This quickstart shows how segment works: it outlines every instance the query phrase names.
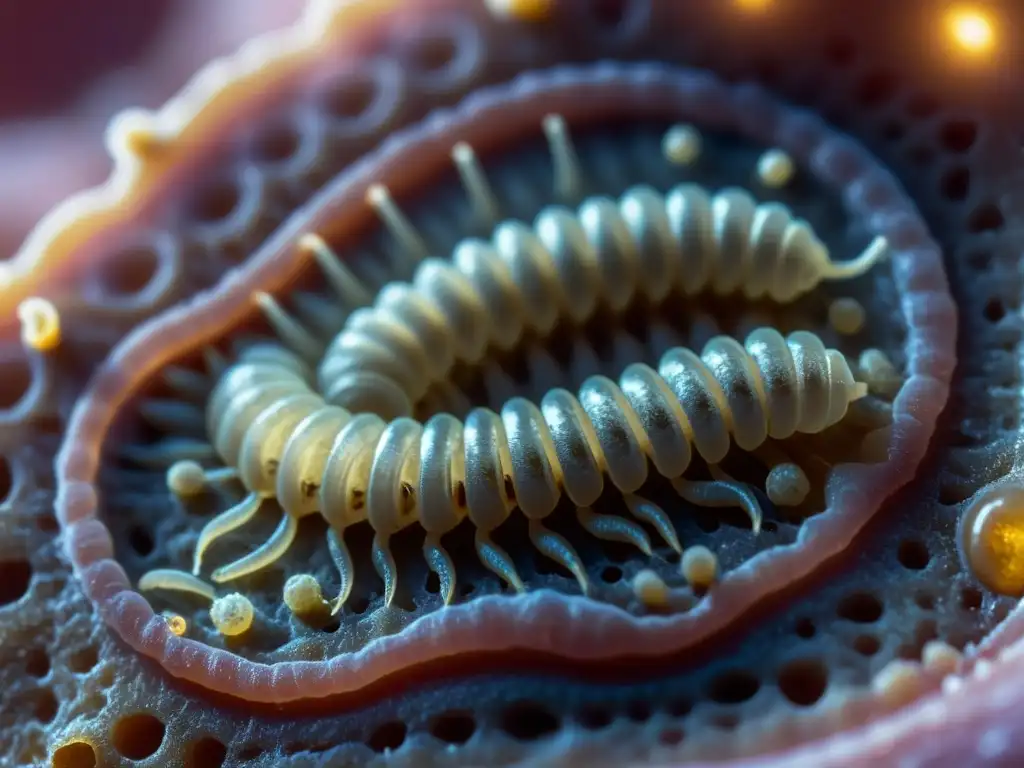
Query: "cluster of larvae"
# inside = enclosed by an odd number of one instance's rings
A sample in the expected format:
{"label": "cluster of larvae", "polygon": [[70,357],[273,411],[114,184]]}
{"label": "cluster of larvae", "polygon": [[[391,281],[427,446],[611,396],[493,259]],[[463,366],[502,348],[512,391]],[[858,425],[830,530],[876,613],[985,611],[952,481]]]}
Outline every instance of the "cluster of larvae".
{"label": "cluster of larvae", "polygon": [[[567,496],[583,528],[596,537],[627,543],[651,556],[650,526],[700,582],[714,579],[715,565],[711,552],[684,552],[667,513],[638,493],[652,467],[692,504],[742,507],[757,532],[763,516],[755,494],[718,467],[733,444],[747,452],[796,433],[815,434],[839,422],[867,390],[843,355],[806,330],[783,336],[773,328],[756,328],[744,341],[717,335],[698,353],[683,347],[668,350],[653,367],[638,362],[627,367],[617,380],[593,375],[575,393],[553,388],[537,403],[513,397],[499,411],[473,407],[449,380],[455,365],[479,365],[489,353],[511,350],[526,336],[546,338],[562,323],[583,324],[600,310],[621,313],[641,298],[653,305],[703,292],[788,303],[826,281],[860,276],[885,257],[889,246],[880,236],[852,261],[834,264],[809,225],[778,202],[759,203],[744,189],[709,190],[689,182],[662,193],[644,185],[632,188],[617,199],[583,196],[582,170],[563,118],[553,114],[542,123],[552,156],[557,204],[544,209],[532,224],[500,219],[499,205],[472,147],[459,142],[451,154],[475,213],[493,231],[490,240],[464,239],[448,259],[435,258],[383,185],[370,187],[366,200],[415,265],[414,278],[372,291],[355,276],[323,239],[310,233],[299,242],[320,267],[343,311],[337,334],[325,341],[293,317],[268,293],[253,297],[280,341],[248,345],[230,362],[211,350],[207,361],[213,378],[180,368],[168,369],[166,380],[184,396],[206,398],[206,444],[173,441],[147,448],[149,459],[164,463],[170,490],[181,498],[196,495],[214,483],[241,483],[248,495],[204,526],[195,548],[192,573],[162,568],[143,575],[138,588],[184,590],[211,600],[214,626],[225,635],[241,634],[255,621],[252,604],[238,592],[220,598],[201,577],[204,554],[213,542],[252,520],[265,501],[275,499],[284,514],[270,539],[242,558],[214,569],[210,579],[219,585],[252,574],[278,561],[291,546],[302,517],[319,514],[328,524],[327,544],[340,577],[339,591],[329,603],[316,579],[303,573],[288,580],[283,599],[296,614],[339,613],[350,595],[355,572],[343,533],[363,523],[373,528],[372,563],[383,581],[384,605],[392,603],[398,576],[389,538],[412,524],[425,530],[423,553],[447,605],[456,594],[456,570],[441,537],[469,518],[479,559],[517,592],[525,588],[511,557],[490,536],[516,510],[527,518],[532,545],[573,574],[584,594],[590,589],[584,564],[569,541],[543,524]],[[774,503],[800,505],[810,488],[799,466],[786,462],[771,469],[766,490]],[[683,124],[665,133],[662,150],[670,162],[688,166],[701,152],[701,135]],[[794,162],[783,152],[771,149],[757,165],[762,186],[781,187],[794,175]],[[611,482],[631,517],[595,513],[592,507]],[[835,326],[854,333],[864,321],[849,301],[831,310]],[[683,477],[696,454],[708,465],[713,479],[700,482]],[[432,406],[425,422],[414,417],[438,391],[451,410]],[[160,422],[160,402],[143,409]],[[466,419],[451,415],[468,405]]]}

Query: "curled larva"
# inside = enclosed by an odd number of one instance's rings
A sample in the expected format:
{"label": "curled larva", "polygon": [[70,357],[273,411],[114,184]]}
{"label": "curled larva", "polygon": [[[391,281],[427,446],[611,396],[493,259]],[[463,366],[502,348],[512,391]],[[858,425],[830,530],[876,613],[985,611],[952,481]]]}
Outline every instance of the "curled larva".
{"label": "curled larva", "polygon": [[[418,265],[412,283],[388,283],[373,300],[323,241],[310,235],[304,241],[346,307],[356,307],[327,348],[265,293],[253,298],[291,351],[272,345],[252,348],[222,374],[206,406],[207,435],[226,468],[204,473],[204,482],[237,478],[250,493],[242,502],[211,520],[200,533],[192,573],[199,574],[204,553],[213,541],[250,521],[266,498],[276,498],[285,513],[272,537],[246,556],[212,572],[217,584],[241,577],[277,561],[292,543],[301,517],[319,513],[329,524],[329,546],[343,582],[333,610],[344,604],[352,584],[352,563],[342,538],[346,528],[366,521],[375,531],[372,558],[390,604],[397,579],[388,537],[416,522],[427,531],[423,554],[439,578],[446,603],[454,593],[454,568],[439,539],[468,515],[476,529],[476,548],[482,561],[515,589],[524,589],[510,558],[489,536],[517,507],[528,518],[532,544],[573,573],[585,592],[588,586],[583,563],[567,541],[541,524],[564,494],[576,504],[582,525],[598,537],[629,541],[650,552],[647,534],[633,520],[591,512],[607,478],[624,495],[632,516],[650,523],[675,550],[682,551],[665,511],[634,494],[647,479],[649,463],[692,502],[715,506],[740,502],[759,528],[761,511],[751,493],[725,476],[705,483],[681,480],[695,451],[712,465],[722,460],[733,442],[744,451],[797,432],[818,432],[842,419],[850,402],[864,395],[843,357],[806,331],[784,337],[770,328],[757,329],[742,344],[727,336],[712,338],[700,356],[687,349],[670,349],[655,369],[639,363],[626,368],[617,384],[604,376],[588,379],[577,394],[553,389],[537,404],[515,397],[498,412],[474,409],[464,421],[443,413],[423,424],[410,417],[431,384],[443,382],[456,362],[478,364],[489,350],[512,348],[526,332],[547,336],[561,319],[581,324],[603,306],[619,313],[640,296],[654,303],[703,290],[787,302],[823,281],[861,274],[887,255],[887,242],[880,237],[853,261],[835,265],[808,225],[780,204],[758,204],[742,189],[710,194],[697,184],[684,184],[663,195],[647,187],[634,188],[617,200],[589,197],[577,209],[549,206],[531,226],[511,220],[498,225],[490,241],[464,240],[448,260],[427,257],[424,242],[383,186],[371,186],[366,201]],[[550,114],[543,125],[553,159],[556,192],[564,199],[579,199],[580,168],[564,119]],[[469,145],[455,145],[453,157],[478,216],[494,214],[485,177]],[[198,491],[196,466],[178,465],[167,474],[170,488],[187,496]]]}

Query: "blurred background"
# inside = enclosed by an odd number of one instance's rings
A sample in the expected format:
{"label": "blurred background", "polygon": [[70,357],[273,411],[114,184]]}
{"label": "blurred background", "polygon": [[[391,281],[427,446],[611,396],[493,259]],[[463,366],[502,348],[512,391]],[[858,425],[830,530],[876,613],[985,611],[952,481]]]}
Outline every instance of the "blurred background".
{"label": "blurred background", "polygon": [[111,168],[102,137],[112,115],[127,107],[157,108],[182,87],[195,71],[212,58],[230,52],[255,34],[292,23],[300,14],[306,0],[3,0],[0,4],[0,260],[12,257],[32,227],[50,208],[74,191],[103,182]]}

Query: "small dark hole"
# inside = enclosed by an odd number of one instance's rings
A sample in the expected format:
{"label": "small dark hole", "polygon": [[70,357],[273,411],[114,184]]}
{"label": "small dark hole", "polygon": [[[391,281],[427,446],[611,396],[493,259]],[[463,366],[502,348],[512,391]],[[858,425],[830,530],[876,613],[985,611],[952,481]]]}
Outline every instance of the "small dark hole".
{"label": "small dark hole", "polygon": [[985,319],[994,324],[999,322],[1006,316],[1006,310],[1003,302],[998,299],[993,298],[988,300],[985,305],[983,312]]}
{"label": "small dark hole", "polygon": [[534,702],[520,702],[510,706],[503,712],[501,720],[501,728],[508,734],[517,739],[525,741],[537,740],[558,730],[560,724],[558,718],[542,705]]}
{"label": "small dark hole", "polygon": [[683,698],[671,700],[668,704],[667,711],[670,716],[679,718],[684,717],[690,713],[693,708],[693,704],[689,699]]}
{"label": "small dark hole", "polygon": [[269,126],[259,133],[255,140],[253,149],[257,159],[266,162],[281,162],[294,156],[298,150],[301,142],[301,138],[295,125],[287,121],[282,121]]}
{"label": "small dark hole", "polygon": [[330,634],[337,632],[340,628],[341,624],[340,619],[334,619],[325,624],[320,627],[320,631]]}
{"label": "small dark hole", "polygon": [[26,560],[0,562],[0,606],[11,604],[23,597],[28,591],[32,577],[32,569],[30,563]]}
{"label": "small dark hole", "polygon": [[933,610],[935,607],[935,599],[931,594],[922,591],[917,593],[915,596],[915,602],[917,606],[923,610]]}
{"label": "small dark hole", "polygon": [[827,61],[834,66],[841,68],[851,65],[855,59],[856,49],[854,42],[846,36],[840,35],[835,35],[827,38],[824,47],[824,54]]}
{"label": "small dark hole", "polygon": [[53,753],[51,759],[52,768],[97,768],[97,758],[94,748],[86,742],[76,741],[64,745],[56,749]]}
{"label": "small dark hole", "polygon": [[940,130],[940,139],[944,147],[951,152],[962,153],[969,151],[976,141],[978,133],[978,126],[972,121],[959,119],[961,120],[950,120],[944,123]]}
{"label": "small dark hole", "polygon": [[949,200],[959,202],[965,200],[969,194],[970,184],[970,173],[968,169],[964,167],[955,167],[947,170],[943,175],[940,181],[940,185],[941,193]]}
{"label": "small dark hole", "polygon": [[49,673],[51,665],[48,654],[44,648],[38,647],[29,650],[26,659],[26,671],[32,676],[38,678],[44,677]]}
{"label": "small dark hole", "polygon": [[760,681],[752,674],[744,670],[731,670],[720,674],[713,679],[708,690],[708,695],[713,701],[724,704],[738,704],[750,699],[760,690]]}
{"label": "small dark hole", "polygon": [[799,659],[787,663],[780,671],[778,679],[779,688],[783,695],[792,702],[800,706],[810,706],[819,701],[827,689],[828,681],[828,673],[824,663],[817,659]]}
{"label": "small dark hole", "polygon": [[627,717],[634,722],[645,722],[650,719],[652,713],[650,707],[646,702],[640,701],[633,701],[627,706],[626,713]]}
{"label": "small dark hole", "polygon": [[841,618],[860,623],[871,623],[877,621],[883,614],[883,604],[872,594],[864,592],[857,592],[843,598],[838,605],[837,614]]}
{"label": "small dark hole", "polygon": [[355,119],[366,113],[372,106],[376,97],[376,85],[372,80],[362,76],[355,78],[346,76],[331,85],[327,91],[325,99],[325,105],[329,112],[335,116],[345,119]]}
{"label": "small dark hole", "polygon": [[927,567],[930,560],[930,555],[927,547],[923,542],[911,539],[901,541],[898,550],[898,557],[899,561],[905,568],[913,570],[922,570]]}
{"label": "small dark hole", "polygon": [[853,649],[863,656],[871,656],[877,653],[880,649],[881,645],[879,640],[874,635],[860,635],[853,640]]}
{"label": "small dark hole", "polygon": [[471,713],[467,712],[453,712],[445,712],[433,722],[430,731],[435,738],[450,744],[464,744],[472,737],[476,730],[476,723]]}
{"label": "small dark hole", "polygon": [[622,570],[616,566],[606,566],[601,573],[601,579],[605,582],[610,584],[619,582],[623,576]]}
{"label": "small dark hole", "polygon": [[895,93],[897,82],[895,77],[891,72],[879,70],[866,75],[861,79],[856,88],[855,97],[860,104],[867,108],[878,107],[893,97]]}
{"label": "small dark hole", "polygon": [[195,203],[193,213],[198,222],[213,223],[226,219],[235,211],[241,200],[241,195],[238,185],[227,180],[207,186],[201,193]]}
{"label": "small dark hole", "polygon": [[13,489],[13,474],[9,461],[4,457],[0,456],[0,503],[7,501]]}
{"label": "small dark hole", "polygon": [[51,514],[42,514],[35,520],[40,531],[50,533],[56,532],[59,528],[59,524],[55,516]]}
{"label": "small dark hole", "polygon": [[352,598],[348,601],[348,605],[354,614],[363,614],[369,607],[370,602],[368,598],[364,596],[357,596]]}
{"label": "small dark hole", "polygon": [[778,525],[773,521],[763,521],[761,525],[761,531],[768,533],[774,533],[778,531]]}
{"label": "small dark hole", "polygon": [[129,297],[141,293],[149,286],[159,270],[161,259],[160,254],[150,246],[141,245],[120,251],[102,262],[98,276],[101,290],[115,297]]}
{"label": "small dark hole", "polygon": [[35,701],[33,709],[34,716],[37,721],[44,724],[52,722],[56,716],[59,709],[59,703],[56,697],[52,691],[48,689],[40,689],[35,695]]}
{"label": "small dark hole", "polygon": [[425,587],[426,591],[432,594],[438,594],[440,591],[440,583],[438,575],[431,570],[427,575],[425,583]]}
{"label": "small dark hole", "polygon": [[32,384],[33,376],[31,368],[26,358],[10,358],[0,363],[0,409],[12,409],[19,403],[29,390]]}
{"label": "small dark hole", "polygon": [[397,721],[391,721],[378,727],[373,733],[366,744],[373,750],[379,753],[400,748],[406,739],[408,729],[404,722]]}
{"label": "small dark hole", "polygon": [[577,719],[580,725],[589,730],[600,730],[609,726],[613,720],[611,713],[605,708],[592,706],[582,709],[578,714]]}
{"label": "small dark hole", "polygon": [[455,60],[457,53],[457,42],[451,37],[440,35],[435,35],[430,37],[422,39],[416,49],[413,60],[414,65],[423,72],[434,73],[441,71]]}
{"label": "small dark hole", "polygon": [[153,552],[155,545],[153,538],[149,531],[141,526],[133,526],[129,532],[129,543],[133,550],[139,555],[145,557]]}
{"label": "small dark hole", "polygon": [[141,760],[152,756],[159,750],[165,736],[165,727],[163,722],[154,716],[147,713],[138,713],[121,718],[114,726],[112,733],[112,743],[116,750],[124,757],[134,760]]}
{"label": "small dark hole", "polygon": [[994,203],[984,203],[975,208],[968,218],[968,228],[974,233],[996,230],[1002,227],[1005,223],[1003,215],[999,208]]}
{"label": "small dark hole", "polygon": [[186,755],[186,768],[221,768],[226,760],[227,754],[227,747],[217,739],[212,737],[203,737],[192,744],[188,749]]}
{"label": "small dark hole", "polygon": [[982,604],[983,598],[981,591],[973,587],[966,587],[961,590],[960,599],[960,605],[965,610],[972,611],[976,611],[980,609]]}
{"label": "small dark hole", "polygon": [[809,639],[814,637],[816,633],[816,627],[811,619],[804,617],[797,620],[794,630],[799,637],[805,639]]}
{"label": "small dark hole", "polygon": [[247,762],[252,762],[260,758],[265,754],[265,750],[260,745],[249,745],[239,751],[239,761],[244,763]]}

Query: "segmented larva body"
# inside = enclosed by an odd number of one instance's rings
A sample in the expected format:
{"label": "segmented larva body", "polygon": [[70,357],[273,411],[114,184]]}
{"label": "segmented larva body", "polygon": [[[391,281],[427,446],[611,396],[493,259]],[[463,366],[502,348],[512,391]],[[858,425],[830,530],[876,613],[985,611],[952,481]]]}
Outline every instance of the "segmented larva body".
{"label": "segmented larva body", "polygon": [[511,349],[527,331],[546,337],[563,317],[577,324],[587,321],[601,305],[622,312],[640,296],[657,305],[673,293],[687,296],[708,290],[720,295],[740,293],[749,299],[768,298],[785,304],[825,280],[862,274],[886,254],[886,242],[880,238],[855,260],[835,265],[806,222],[795,219],[784,205],[772,203],[759,204],[747,193],[735,188],[712,195],[698,185],[684,184],[663,195],[648,187],[633,188],[616,201],[600,197],[587,199],[576,212],[560,206],[546,207],[531,226],[512,220],[499,225],[490,241],[468,239],[456,248],[450,260],[434,258],[421,261],[412,283],[391,283],[379,293],[374,306],[357,310],[328,348],[318,369],[318,383],[328,400],[351,410],[372,411],[385,418],[412,415],[412,406],[432,384],[444,381],[455,362],[477,363],[490,348]]}
{"label": "segmented larva body", "polygon": [[[744,345],[724,335],[710,340],[700,356],[684,348],[669,350],[655,367],[630,365],[617,381],[591,376],[576,395],[557,388],[536,403],[513,397],[499,412],[477,407],[464,421],[444,412],[422,423],[410,417],[432,384],[444,383],[456,362],[478,364],[489,351],[511,349],[527,332],[545,337],[563,320],[581,325],[601,307],[621,313],[640,295],[652,303],[706,291],[789,302],[826,280],[859,276],[887,255],[887,241],[878,237],[858,258],[836,265],[809,226],[779,203],[758,203],[740,188],[712,194],[696,184],[683,184],[664,194],[640,185],[618,198],[588,197],[576,209],[548,206],[530,226],[513,220],[498,224],[490,241],[465,240],[448,260],[426,257],[426,245],[383,187],[371,187],[366,200],[409,255],[420,262],[412,282],[386,284],[374,300],[320,238],[307,235],[306,242],[347,309],[357,307],[327,348],[265,294],[256,300],[291,351],[271,345],[250,348],[219,380],[207,404],[207,435],[226,468],[206,471],[193,462],[170,468],[169,486],[187,494],[214,480],[238,478],[250,495],[210,521],[200,534],[192,570],[198,575],[204,552],[214,540],[252,519],[266,498],[276,498],[285,514],[272,538],[246,557],[213,571],[214,582],[230,581],[272,564],[291,546],[300,517],[319,513],[329,524],[328,544],[342,578],[334,612],[344,604],[352,587],[353,565],[343,540],[345,528],[366,521],[375,531],[372,558],[391,603],[397,572],[388,545],[389,536],[414,523],[426,529],[424,553],[448,603],[454,595],[455,569],[439,539],[468,516],[476,528],[476,550],[485,564],[516,589],[524,588],[510,557],[489,539],[517,506],[528,519],[531,539],[538,550],[567,567],[587,590],[585,566],[568,542],[542,525],[564,494],[574,503],[582,526],[595,536],[631,543],[649,555],[652,549],[645,529],[626,517],[595,514],[590,508],[605,489],[605,476],[623,494],[631,515],[652,525],[677,553],[683,550],[665,511],[636,495],[652,464],[688,500],[705,505],[740,504],[759,528],[760,511],[754,494],[716,468],[733,443],[746,451],[796,432],[815,433],[839,421],[866,387],[856,382],[843,356],[806,331],[784,337],[768,327],[752,332]],[[551,115],[545,122],[559,199],[579,201],[583,178],[564,121]],[[497,220],[496,200],[471,146],[458,144],[452,154],[475,211],[489,225]],[[711,466],[713,481],[682,480],[695,451]]]}
{"label": "segmented larva body", "polygon": [[[356,413],[327,403],[309,387],[309,372],[299,358],[281,350],[253,349],[220,380],[210,401],[207,418],[216,450],[253,495],[224,520],[233,528],[249,520],[263,498],[276,497],[285,514],[277,533],[260,549],[212,574],[215,582],[236,578],[277,559],[293,539],[298,518],[319,512],[331,524],[346,586],[351,584],[351,567],[339,534],[347,527],[367,520],[375,532],[374,561],[385,582],[386,601],[394,594],[395,568],[386,542],[389,536],[416,522],[428,532],[427,555],[449,600],[454,587],[454,568],[438,539],[468,515],[477,530],[477,547],[482,560],[517,589],[523,586],[509,557],[487,537],[518,507],[531,523],[531,537],[540,550],[562,563],[586,585],[582,563],[566,540],[541,525],[565,493],[577,507],[587,510],[604,491],[605,475],[623,494],[632,494],[647,480],[650,462],[663,477],[678,478],[688,469],[694,450],[711,465],[723,460],[733,440],[743,450],[753,450],[767,439],[820,431],[842,419],[850,401],[864,394],[839,351],[829,350],[810,332],[797,332],[786,338],[771,328],[754,330],[743,345],[724,335],[709,341],[700,357],[684,347],[668,351],[655,369],[641,363],[628,366],[617,383],[601,375],[588,378],[576,396],[563,389],[551,390],[537,406],[524,398],[512,398],[499,413],[478,407],[463,422],[447,413],[434,416],[424,424],[406,417],[387,422],[375,413]],[[584,512],[595,535],[641,542],[647,536],[628,519],[596,521],[594,513]],[[196,561],[210,539],[228,530],[214,522],[202,534]],[[677,547],[669,520],[647,518]]]}

